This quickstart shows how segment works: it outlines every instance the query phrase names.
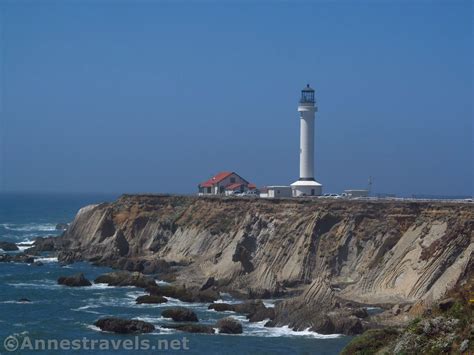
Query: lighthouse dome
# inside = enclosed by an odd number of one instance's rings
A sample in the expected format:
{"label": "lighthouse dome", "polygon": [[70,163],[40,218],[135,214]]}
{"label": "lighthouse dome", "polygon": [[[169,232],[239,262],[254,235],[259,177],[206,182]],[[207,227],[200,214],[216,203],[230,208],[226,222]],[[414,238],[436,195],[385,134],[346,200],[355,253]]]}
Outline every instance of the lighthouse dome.
{"label": "lighthouse dome", "polygon": [[301,96],[300,103],[305,104],[314,104],[315,100],[314,98],[315,94],[315,93],[314,89],[311,88],[309,84],[307,84],[305,88],[303,88],[301,92]]}

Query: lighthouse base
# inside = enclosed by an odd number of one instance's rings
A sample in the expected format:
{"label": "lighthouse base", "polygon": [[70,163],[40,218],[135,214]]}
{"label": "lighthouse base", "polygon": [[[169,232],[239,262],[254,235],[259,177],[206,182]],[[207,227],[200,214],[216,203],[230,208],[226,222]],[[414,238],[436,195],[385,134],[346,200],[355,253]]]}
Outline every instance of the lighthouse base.
{"label": "lighthouse base", "polygon": [[322,195],[322,185],[313,179],[301,179],[291,184],[292,190],[292,196],[295,197],[314,196],[318,196]]}

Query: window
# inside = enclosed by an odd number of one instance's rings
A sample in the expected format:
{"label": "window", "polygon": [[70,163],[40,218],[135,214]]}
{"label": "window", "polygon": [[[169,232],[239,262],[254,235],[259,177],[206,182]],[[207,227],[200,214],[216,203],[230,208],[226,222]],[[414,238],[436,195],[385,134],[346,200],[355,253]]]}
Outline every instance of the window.
{"label": "window", "polygon": [[235,183],[236,181],[235,177],[231,177],[230,179],[230,183]]}
{"label": "window", "polygon": [[207,193],[210,194],[211,192],[211,187],[208,187],[207,189]]}
{"label": "window", "polygon": [[314,196],[315,194],[315,189],[311,189],[311,195]]}

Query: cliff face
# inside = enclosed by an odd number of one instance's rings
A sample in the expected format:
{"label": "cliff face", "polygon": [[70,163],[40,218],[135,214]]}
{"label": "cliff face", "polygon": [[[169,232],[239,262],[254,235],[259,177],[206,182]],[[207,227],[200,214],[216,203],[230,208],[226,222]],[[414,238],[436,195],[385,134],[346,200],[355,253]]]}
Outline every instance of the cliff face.
{"label": "cliff face", "polygon": [[280,316],[275,323],[290,323],[300,327],[298,312],[284,312],[289,308],[305,313],[307,308],[322,304],[333,306],[342,300],[370,304],[386,304],[422,302],[429,303],[440,298],[461,279],[469,277],[472,264],[474,213],[473,205],[435,202],[431,203],[383,202],[328,200],[275,200],[162,196],[125,196],[113,203],[86,207],[81,210],[62,238],[63,249],[59,257],[63,260],[91,260],[98,263],[117,266],[134,260],[143,264],[159,260],[183,265],[176,269],[177,280],[188,285],[200,285],[209,277],[215,277],[227,290],[239,291],[253,297],[287,294],[300,295],[278,306]]}

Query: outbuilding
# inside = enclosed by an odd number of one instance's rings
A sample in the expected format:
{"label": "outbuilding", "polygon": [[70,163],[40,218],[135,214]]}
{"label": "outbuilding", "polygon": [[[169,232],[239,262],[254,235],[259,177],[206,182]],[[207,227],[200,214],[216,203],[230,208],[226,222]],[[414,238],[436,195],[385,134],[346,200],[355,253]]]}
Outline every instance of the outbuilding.
{"label": "outbuilding", "polygon": [[[292,197],[292,190],[291,186],[280,186],[276,185],[274,186],[267,186],[266,189],[266,196],[264,197],[271,198],[279,198]],[[263,197],[262,195],[259,196]]]}

